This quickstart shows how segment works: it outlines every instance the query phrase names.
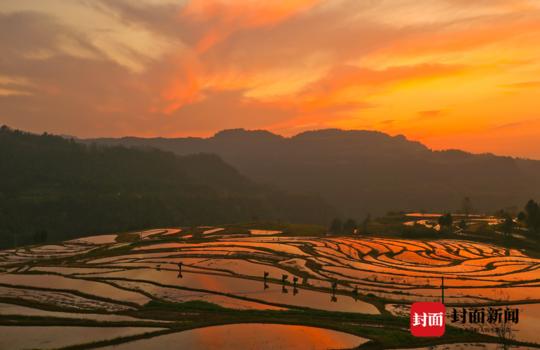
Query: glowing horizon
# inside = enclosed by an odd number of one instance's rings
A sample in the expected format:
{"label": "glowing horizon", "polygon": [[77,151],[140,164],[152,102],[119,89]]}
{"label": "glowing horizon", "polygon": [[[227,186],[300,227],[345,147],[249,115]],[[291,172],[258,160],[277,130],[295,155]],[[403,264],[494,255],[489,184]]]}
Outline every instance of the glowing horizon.
{"label": "glowing horizon", "polygon": [[0,7],[0,42],[4,54],[0,64],[0,124],[35,132],[44,131],[81,137],[120,136],[210,136],[219,130],[235,128],[264,129],[287,137],[306,130],[333,128],[375,130],[419,141],[434,149],[461,149],[477,153],[490,153],[540,159],[540,103],[540,1],[534,0],[391,0],[362,1],[346,0],[300,0],[268,2],[253,0],[144,0],[137,3],[122,0],[60,1],[4,0]]}

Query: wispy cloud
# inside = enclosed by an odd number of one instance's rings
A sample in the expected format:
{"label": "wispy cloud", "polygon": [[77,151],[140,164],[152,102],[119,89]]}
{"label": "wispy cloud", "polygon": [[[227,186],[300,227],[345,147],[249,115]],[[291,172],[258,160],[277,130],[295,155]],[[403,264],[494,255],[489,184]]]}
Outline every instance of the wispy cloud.
{"label": "wispy cloud", "polygon": [[[136,134],[143,135],[163,135],[208,134],[224,127],[252,126],[290,133],[310,127],[378,128],[388,132],[405,134],[447,147],[459,147],[465,134],[489,133],[495,125],[500,127],[497,133],[540,132],[538,123],[526,123],[537,110],[537,92],[540,82],[530,78],[540,75],[540,6],[533,0],[380,0],[368,1],[346,0],[241,1],[223,0],[143,0],[136,2],[126,0],[62,1],[3,0],[0,6],[0,122],[27,129],[85,136]],[[482,147],[500,147],[506,143],[499,141],[482,142]],[[529,152],[540,155],[540,146],[533,146]],[[521,140],[505,141],[509,148]]]}
{"label": "wispy cloud", "polygon": [[418,117],[415,119],[421,120],[432,119],[437,118],[443,115],[446,112],[443,110],[424,110],[418,112]]}
{"label": "wispy cloud", "polygon": [[539,88],[540,86],[540,81],[526,81],[522,82],[518,82],[509,84],[506,84],[500,85],[505,88],[518,89],[532,89]]}
{"label": "wispy cloud", "polygon": [[540,122],[540,118],[532,118],[534,119],[530,119],[524,120],[508,123],[497,125],[493,127],[492,126],[492,130],[517,129],[525,127],[534,126],[534,125],[539,123]]}

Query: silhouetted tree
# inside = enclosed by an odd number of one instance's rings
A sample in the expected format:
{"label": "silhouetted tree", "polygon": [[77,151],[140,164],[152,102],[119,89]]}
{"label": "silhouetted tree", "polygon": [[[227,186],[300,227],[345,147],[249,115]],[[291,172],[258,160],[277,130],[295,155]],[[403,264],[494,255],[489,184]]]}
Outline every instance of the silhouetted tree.
{"label": "silhouetted tree", "polygon": [[357,229],[357,225],[356,221],[350,218],[348,219],[347,219],[343,225],[343,233],[347,235],[351,235],[354,234],[356,229]]}
{"label": "silhouetted tree", "polygon": [[343,225],[342,221],[338,218],[334,218],[331,223],[329,228],[329,232],[332,234],[337,235],[342,234],[343,230]]}
{"label": "silhouetted tree", "polygon": [[465,197],[462,202],[462,209],[463,215],[464,213],[467,218],[472,212],[473,210],[472,202],[470,198],[471,197]]}
{"label": "silhouetted tree", "polygon": [[458,225],[460,229],[464,230],[462,231],[466,230],[467,226],[467,222],[465,220],[461,220]]}
{"label": "silhouetted tree", "polygon": [[513,219],[510,214],[506,213],[505,216],[504,220],[501,226],[501,229],[504,235],[508,237],[510,236],[515,226],[515,223]]}
{"label": "silhouetted tree", "polygon": [[453,220],[452,214],[448,213],[444,215],[440,216],[438,222],[442,229],[452,230]]}
{"label": "silhouetted tree", "polygon": [[369,234],[369,225],[371,222],[371,214],[367,214],[365,218],[362,223],[362,233],[365,234]]}
{"label": "silhouetted tree", "polygon": [[534,233],[538,233],[540,230],[540,207],[538,203],[533,200],[529,200],[525,207],[525,215],[526,213],[525,222],[530,232]]}

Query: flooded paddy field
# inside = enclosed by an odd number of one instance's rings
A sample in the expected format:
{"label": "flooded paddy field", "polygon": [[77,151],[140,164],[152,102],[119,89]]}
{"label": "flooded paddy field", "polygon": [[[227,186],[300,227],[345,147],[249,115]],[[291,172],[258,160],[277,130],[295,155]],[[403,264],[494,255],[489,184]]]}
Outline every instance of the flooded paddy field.
{"label": "flooded paddy field", "polygon": [[342,349],[356,348],[369,340],[349,334],[320,328],[290,325],[266,324],[236,324],[231,325],[208,327],[171,334],[138,341],[122,345],[103,348],[109,350],[171,349],[180,344],[187,349],[229,350],[244,349],[286,349],[309,350]]}
{"label": "flooded paddy field", "polygon": [[[515,304],[522,308],[523,325],[515,340],[530,343],[540,343],[535,328],[540,318],[540,261],[519,250],[464,240],[412,240],[369,237],[286,237],[281,231],[247,230],[237,233],[230,229],[205,227],[197,240],[192,233],[178,229],[158,229],[132,234],[128,243],[115,234],[82,238],[61,243],[0,251],[0,325],[11,334],[36,328],[35,336],[13,344],[12,348],[59,348],[81,344],[82,348],[141,349],[183,343],[194,349],[238,348],[239,344],[252,344],[254,348],[286,348],[295,341],[294,348],[353,348],[382,336],[379,330],[388,328],[393,332],[408,333],[407,306],[416,301],[440,301],[443,291],[447,306]],[[96,332],[97,336],[68,338],[65,343],[56,343],[44,335],[72,326],[75,336],[80,328],[97,329],[108,326],[109,332]],[[478,344],[493,343],[494,338],[489,335],[475,335]],[[471,338],[456,331],[465,344]],[[305,337],[320,339],[314,344]]]}
{"label": "flooded paddy field", "polygon": [[51,327],[47,326],[31,326],[27,327],[11,326],[0,326],[0,333],[3,337],[0,337],[0,349],[56,349],[76,345],[82,342],[90,343],[122,337],[159,331],[159,328],[129,327],[85,327],[55,326]]}

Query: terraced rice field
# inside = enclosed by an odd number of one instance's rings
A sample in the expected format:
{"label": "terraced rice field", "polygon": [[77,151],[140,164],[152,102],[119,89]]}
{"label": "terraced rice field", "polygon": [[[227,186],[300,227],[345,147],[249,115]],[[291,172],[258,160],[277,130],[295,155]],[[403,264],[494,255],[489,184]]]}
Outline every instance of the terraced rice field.
{"label": "terraced rice field", "polygon": [[[204,227],[203,241],[193,241],[191,234],[175,229],[160,229],[141,232],[136,243],[117,242],[117,235],[104,235],[74,240],[60,244],[36,246],[0,251],[0,319],[4,331],[20,329],[9,324],[45,322],[44,326],[66,325],[69,320],[119,327],[117,342],[129,347],[150,342],[204,339],[184,332],[178,333],[178,328],[194,328],[188,325],[191,314],[185,311],[185,319],[168,319],[146,311],[151,303],[210,303],[226,309],[275,313],[297,310],[317,310],[352,313],[370,316],[387,312],[383,304],[401,304],[416,301],[439,301],[441,297],[441,281],[444,276],[445,303],[457,305],[493,304],[498,302],[535,304],[540,302],[540,260],[531,258],[517,250],[460,240],[423,241],[380,238],[312,238],[284,237],[280,231],[251,230],[240,235],[220,228]],[[72,339],[66,344],[49,343],[38,336],[21,339],[14,348],[55,348],[74,345]],[[337,348],[352,341],[361,344],[363,339],[318,329],[330,342],[324,346]],[[98,332],[90,332],[77,343],[101,342],[88,347],[108,346],[110,337]],[[525,331],[527,341],[540,343],[537,333]],[[315,331],[274,327],[275,332]],[[199,348],[212,349],[211,345],[199,344]],[[222,330],[209,328],[203,332]]]}
{"label": "terraced rice field", "polygon": [[[327,349],[344,349],[356,347],[366,342],[367,339],[344,333],[312,327],[289,325],[263,324],[236,324],[232,325],[206,327],[142,340],[118,346],[112,346],[104,349],[111,350],[156,349],[172,349],[182,343],[182,348],[189,349],[203,348],[213,350],[260,349],[262,344],[268,349],[322,350]],[[315,338],[317,341],[308,341]]]}

